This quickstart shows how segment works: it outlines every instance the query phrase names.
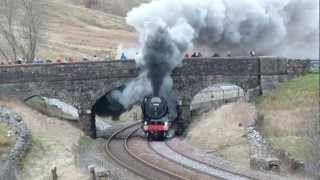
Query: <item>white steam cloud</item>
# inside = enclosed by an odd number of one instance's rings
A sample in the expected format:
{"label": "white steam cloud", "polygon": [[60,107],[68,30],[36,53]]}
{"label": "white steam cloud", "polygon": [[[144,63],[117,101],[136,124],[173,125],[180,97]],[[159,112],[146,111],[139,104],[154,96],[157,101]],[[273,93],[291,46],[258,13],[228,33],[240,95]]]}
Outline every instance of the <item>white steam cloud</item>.
{"label": "white steam cloud", "polygon": [[145,71],[144,73],[140,74],[137,78],[125,85],[127,86],[122,90],[123,91],[117,90],[112,91],[112,97],[116,99],[120,103],[124,106],[125,110],[126,109],[131,105],[132,105],[141,100],[147,95],[152,94],[152,87],[150,81],[147,77],[147,75]]}
{"label": "white steam cloud", "polygon": [[[249,50],[255,49],[259,54],[266,55],[274,55],[290,57],[313,58],[318,59],[319,51],[319,0],[218,0],[155,0],[147,4],[144,4],[128,13],[127,22],[136,28],[141,35],[146,31],[145,26],[148,22],[153,22],[158,18],[170,28],[176,26],[178,21],[185,20],[195,31],[194,41],[197,47],[206,47],[211,49],[215,52],[225,52],[229,51],[233,54],[240,55],[247,55]],[[184,36],[192,36],[189,34],[184,34]]]}
{"label": "white steam cloud", "polygon": [[315,0],[196,0],[154,0],[149,3],[143,4],[129,12],[127,16],[127,23],[135,28],[140,34],[140,53],[136,60],[141,73],[137,79],[127,85],[124,91],[114,93],[118,100],[126,107],[140,100],[147,95],[159,95],[169,98],[172,86],[171,71],[181,63],[185,52],[193,47],[204,47],[214,52],[218,52],[222,53],[229,52],[234,55],[247,55],[250,50],[254,50],[261,55],[270,55],[277,56],[311,58],[318,59],[319,49],[319,1]]}

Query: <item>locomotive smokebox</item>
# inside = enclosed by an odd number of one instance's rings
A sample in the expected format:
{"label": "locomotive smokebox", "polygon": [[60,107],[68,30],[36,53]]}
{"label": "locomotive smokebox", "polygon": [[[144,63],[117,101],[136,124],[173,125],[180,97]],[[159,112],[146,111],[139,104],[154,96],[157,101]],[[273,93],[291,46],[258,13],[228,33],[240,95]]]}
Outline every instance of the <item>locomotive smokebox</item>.
{"label": "locomotive smokebox", "polygon": [[[150,96],[146,96],[148,97],[145,97],[141,105],[143,117],[143,126],[142,128],[149,140],[150,139],[158,139],[156,140],[165,139],[171,137],[173,137],[176,131],[176,120],[178,116],[177,114],[173,115],[170,113],[170,109],[166,100],[164,97]],[[177,112],[176,110],[175,113]]]}

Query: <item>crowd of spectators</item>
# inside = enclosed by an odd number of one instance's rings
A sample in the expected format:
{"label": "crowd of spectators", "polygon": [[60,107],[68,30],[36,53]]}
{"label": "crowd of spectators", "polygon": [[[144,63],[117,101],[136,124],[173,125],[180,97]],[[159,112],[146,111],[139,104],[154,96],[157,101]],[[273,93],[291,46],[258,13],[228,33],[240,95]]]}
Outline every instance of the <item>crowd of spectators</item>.
{"label": "crowd of spectators", "polygon": [[[203,57],[201,53],[202,52],[195,52],[191,54],[186,53],[184,57],[186,58],[190,58]],[[214,52],[211,57],[224,57],[219,54],[220,53],[215,52]],[[251,50],[252,51],[249,51],[248,55],[253,56],[255,56],[255,51]],[[227,52],[225,56],[226,57],[230,57],[232,56],[231,53],[232,52]],[[206,57],[208,57],[207,55]]]}
{"label": "crowd of spectators", "polygon": [[94,54],[93,58],[75,58],[71,57],[61,58],[52,59],[48,58],[44,58],[38,57],[40,58],[35,58],[32,63],[25,63],[28,62],[24,59],[20,58],[16,61],[12,62],[0,62],[0,66],[3,65],[13,65],[30,64],[67,64],[79,62],[96,61],[106,61],[110,59],[106,58],[101,58],[95,55]]}
{"label": "crowd of spectators", "polygon": [[[50,59],[39,58],[35,58],[32,64],[55,64],[74,63],[78,62],[97,61],[105,61],[112,60],[109,58],[103,58],[99,57],[96,55],[94,55],[93,58],[83,58],[79,59],[71,57],[62,58]],[[18,60],[14,62],[10,62],[4,63],[5,62],[0,62],[0,66],[3,65],[9,65],[26,64],[24,59],[20,58]],[[201,53],[202,52],[195,52],[190,54],[186,53],[184,57],[187,58],[194,58],[203,57]],[[119,60],[123,61],[128,59],[126,53],[124,52],[122,52]],[[221,57],[220,54],[219,54],[215,52],[211,57]],[[250,56],[255,56],[255,53],[252,49],[249,53]],[[229,52],[227,52],[226,56],[229,57],[231,57],[231,53]]]}

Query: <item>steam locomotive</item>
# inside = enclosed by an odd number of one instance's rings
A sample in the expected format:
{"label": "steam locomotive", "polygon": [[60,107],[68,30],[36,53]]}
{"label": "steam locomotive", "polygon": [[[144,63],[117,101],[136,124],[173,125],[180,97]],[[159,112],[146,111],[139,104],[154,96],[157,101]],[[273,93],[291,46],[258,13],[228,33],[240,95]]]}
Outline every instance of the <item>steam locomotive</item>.
{"label": "steam locomotive", "polygon": [[162,97],[156,97],[148,96],[150,97],[145,97],[143,102],[141,106],[142,110],[142,115],[143,117],[142,128],[149,140],[162,140],[170,137],[174,135],[175,134],[176,126],[176,122],[178,117],[177,112],[169,112],[169,109],[167,101]]}

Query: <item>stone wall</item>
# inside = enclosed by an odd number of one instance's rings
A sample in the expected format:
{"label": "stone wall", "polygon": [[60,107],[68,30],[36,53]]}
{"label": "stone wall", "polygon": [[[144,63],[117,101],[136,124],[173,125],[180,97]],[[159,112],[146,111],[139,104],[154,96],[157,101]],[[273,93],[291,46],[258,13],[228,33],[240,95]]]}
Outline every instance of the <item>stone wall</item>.
{"label": "stone wall", "polygon": [[0,66],[0,84],[7,83],[15,83],[19,82],[23,83],[32,82],[41,82],[45,81],[49,82],[74,80],[90,80],[95,79],[116,78],[120,78],[135,77],[137,74],[134,61],[111,61],[107,62],[85,62],[70,64],[41,64],[29,65],[5,66]]}
{"label": "stone wall", "polygon": [[247,138],[250,148],[250,153],[249,151],[250,159],[250,168],[258,170],[265,170],[270,171],[270,170],[279,172],[284,169],[284,166],[292,172],[305,173],[305,165],[303,161],[296,159],[289,153],[283,149],[278,149],[272,146],[271,143],[266,140],[257,128],[258,124],[257,125],[257,120],[254,120],[254,124],[251,124],[247,129]]}
{"label": "stone wall", "polygon": [[282,82],[293,78],[307,73],[310,71],[310,61],[308,60],[292,59],[288,59],[269,57],[261,57],[260,62],[260,81],[261,93],[264,95],[268,94],[272,89],[274,89]]}
{"label": "stone wall", "polygon": [[20,160],[22,160],[27,153],[31,146],[30,137],[31,136],[29,131],[25,123],[23,122],[21,117],[5,108],[1,107],[0,108],[0,122],[1,122],[7,125],[16,138],[16,142],[14,146],[10,151],[8,158],[4,160],[0,163],[3,164],[0,168],[0,179],[13,180],[17,179],[17,165]]}
{"label": "stone wall", "polygon": [[8,67],[0,67],[0,96],[10,96],[17,97],[23,100],[34,95],[40,95],[60,99],[73,105],[78,106],[92,106],[92,101],[97,99],[112,89],[122,85],[131,79],[137,76],[137,73],[134,61],[120,62],[116,61],[114,62],[105,62],[66,64],[54,64],[32,65],[23,65]]}

